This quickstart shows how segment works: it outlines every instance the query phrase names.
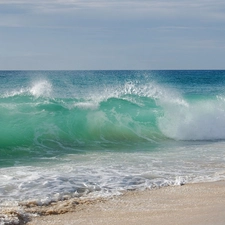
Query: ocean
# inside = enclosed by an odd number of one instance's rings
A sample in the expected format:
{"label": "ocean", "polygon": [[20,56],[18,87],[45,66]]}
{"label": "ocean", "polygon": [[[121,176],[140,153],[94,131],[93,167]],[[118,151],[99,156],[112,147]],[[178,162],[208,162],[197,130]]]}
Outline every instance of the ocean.
{"label": "ocean", "polygon": [[[171,185],[181,185],[187,183],[215,181],[225,179],[225,71],[217,70],[205,70],[125,71],[0,71],[0,208],[15,206],[24,201],[36,201],[39,205],[61,200],[66,196],[70,198],[86,196],[95,197],[106,197],[120,194],[124,191],[131,190],[140,190]],[[0,223],[5,224],[8,218],[0,215]]]}

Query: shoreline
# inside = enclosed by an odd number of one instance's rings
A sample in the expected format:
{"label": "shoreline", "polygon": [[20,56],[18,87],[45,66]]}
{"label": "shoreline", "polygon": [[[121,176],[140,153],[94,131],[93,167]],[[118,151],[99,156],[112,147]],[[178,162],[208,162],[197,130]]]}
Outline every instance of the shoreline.
{"label": "shoreline", "polygon": [[[142,224],[155,224],[162,225],[166,223],[168,225],[182,224],[207,225],[220,225],[225,224],[225,215],[224,211],[225,207],[225,181],[218,181],[214,182],[186,184],[181,186],[172,186],[142,191],[129,191],[120,196],[116,196],[110,199],[85,200],[81,203],[78,202],[74,208],[56,215],[52,211],[52,215],[34,217],[26,224],[31,225],[40,225],[44,224],[55,225],[66,224],[70,225],[77,224],[85,224],[102,225],[109,224],[122,225],[127,224],[131,225]],[[70,204],[66,205],[70,208]]]}

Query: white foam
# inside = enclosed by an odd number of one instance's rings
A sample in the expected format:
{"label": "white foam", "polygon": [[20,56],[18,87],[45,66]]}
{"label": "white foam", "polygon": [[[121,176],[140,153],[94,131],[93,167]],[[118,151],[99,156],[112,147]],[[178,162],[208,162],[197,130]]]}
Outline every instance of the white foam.
{"label": "white foam", "polygon": [[72,106],[82,109],[90,109],[94,110],[98,108],[99,104],[94,102],[81,102],[77,103],[73,103],[75,104]]}
{"label": "white foam", "polygon": [[126,100],[140,106],[144,106],[141,102],[139,97],[147,97],[159,101],[157,100],[163,101],[165,105],[167,101],[168,103],[172,102],[178,104],[187,106],[187,101],[183,100],[179,93],[171,89],[172,88],[162,86],[152,81],[144,84],[138,81],[134,81],[132,82],[127,82],[123,84],[119,84],[110,86],[110,84],[102,87],[91,89],[84,93],[80,93],[80,98],[84,100],[83,102],[75,103],[74,106],[77,107],[86,109],[87,108],[95,109],[99,106],[101,102],[105,102],[111,98],[117,98]]}
{"label": "white foam", "polygon": [[132,82],[126,82],[123,89],[120,93],[123,95],[130,94],[134,94],[138,96],[147,97],[157,100],[164,103],[171,103],[171,102],[186,106],[188,105],[187,103],[178,92],[168,87],[162,86],[154,82],[149,82],[145,84],[141,84]]}
{"label": "white foam", "polygon": [[[130,153],[115,152],[93,153],[77,155],[69,155],[61,159],[48,161],[48,163],[37,166],[4,168],[0,169],[2,175],[0,179],[0,187],[1,205],[4,201],[11,200],[39,199],[40,204],[47,204],[48,201],[60,199],[64,196],[77,196],[86,194],[93,191],[97,195],[105,193],[110,194],[117,193],[119,190],[151,188],[153,186],[173,185],[187,182],[202,177],[210,179],[218,177],[215,179],[224,178],[224,164],[223,149],[224,143],[199,146],[192,145],[183,147],[167,146],[167,151],[151,152],[140,152]],[[213,155],[216,150],[217,156]]]}
{"label": "white foam", "polygon": [[159,119],[159,126],[163,134],[171,138],[179,140],[216,140],[225,139],[225,101],[220,99],[214,99],[216,100],[199,101],[195,103],[192,103],[187,106],[178,104],[161,104],[164,108],[164,116]]}
{"label": "white foam", "polygon": [[[0,170],[1,175],[0,178],[0,224],[14,223],[18,223],[21,218],[26,220],[26,211],[23,211],[23,205],[39,206],[48,205],[49,203],[77,197],[88,198],[109,197],[113,195],[119,195],[122,191],[135,189],[142,190],[149,188],[161,187],[171,185],[181,185],[190,182],[214,181],[216,180],[225,179],[224,164],[224,143],[219,142],[201,146],[195,145],[178,147],[167,145],[166,151],[159,150],[151,153],[147,152],[124,153],[122,152],[101,152],[85,154],[70,155],[54,160],[50,160],[45,164],[38,164],[38,166],[2,168]],[[212,154],[216,150],[216,155]]]}
{"label": "white foam", "polygon": [[13,97],[19,95],[23,95],[27,93],[27,89],[25,88],[19,88],[21,89],[9,91],[3,94],[2,97],[5,98]]}

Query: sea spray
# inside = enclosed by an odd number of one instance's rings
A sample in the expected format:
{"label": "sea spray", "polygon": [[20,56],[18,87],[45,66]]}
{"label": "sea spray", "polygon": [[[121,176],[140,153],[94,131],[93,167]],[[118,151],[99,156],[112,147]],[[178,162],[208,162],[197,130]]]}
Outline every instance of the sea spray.
{"label": "sea spray", "polygon": [[178,105],[178,104],[171,108],[166,108],[165,111],[164,117],[159,119],[159,126],[162,133],[168,137],[178,140],[225,140],[225,104],[224,99],[216,98],[205,101],[206,100],[194,102],[186,106]]}
{"label": "sea spray", "polygon": [[30,91],[31,94],[36,97],[44,96],[47,97],[51,96],[52,86],[52,84],[46,80],[42,80],[40,81],[39,81],[33,84],[29,91]]}

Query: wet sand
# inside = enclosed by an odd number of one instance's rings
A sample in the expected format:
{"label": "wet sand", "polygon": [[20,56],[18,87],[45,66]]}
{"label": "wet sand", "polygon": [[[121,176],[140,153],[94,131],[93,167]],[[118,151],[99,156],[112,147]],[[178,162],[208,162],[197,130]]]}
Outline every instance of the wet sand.
{"label": "wet sand", "polygon": [[83,204],[79,204],[69,212],[63,214],[42,216],[33,218],[28,224],[31,225],[59,225],[63,224],[70,225],[76,224],[91,225],[125,225],[135,225],[139,224],[144,225],[154,224],[163,225],[187,225],[225,225],[225,181],[220,181],[220,182],[189,184],[181,186],[167,187],[153,190],[137,191],[130,191],[121,196],[114,197],[106,201],[101,201],[87,202]]}

